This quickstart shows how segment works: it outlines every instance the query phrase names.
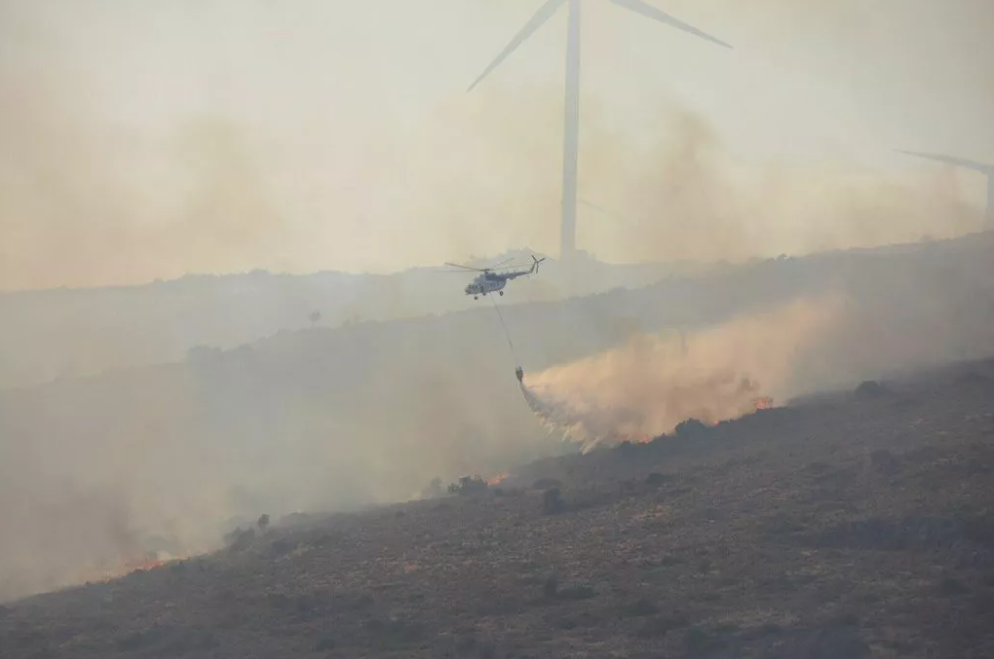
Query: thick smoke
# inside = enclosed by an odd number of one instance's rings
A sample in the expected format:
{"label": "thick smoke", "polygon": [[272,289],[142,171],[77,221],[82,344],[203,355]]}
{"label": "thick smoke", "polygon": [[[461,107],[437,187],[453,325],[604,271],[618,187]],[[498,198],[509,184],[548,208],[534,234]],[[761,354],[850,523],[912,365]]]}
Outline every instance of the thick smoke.
{"label": "thick smoke", "polygon": [[[471,95],[463,88],[538,3],[392,2],[411,24],[433,25],[432,16],[460,16],[437,35],[449,69],[421,69],[396,52],[401,35],[344,30],[342,3],[306,2],[289,14],[263,4],[208,3],[194,22],[179,4],[144,10],[115,3],[20,3],[0,0],[0,144],[0,290],[137,283],[194,272],[303,271],[324,268],[396,268],[499,253],[510,246],[557,254],[562,141],[561,14]],[[974,176],[916,163],[901,175],[899,155],[876,165],[863,162],[845,145],[820,145],[805,156],[743,150],[740,138],[747,132],[788,143],[780,128],[791,125],[791,139],[818,121],[790,103],[752,111],[750,124],[728,123],[744,114],[735,104],[693,102],[662,82],[713,69],[679,66],[653,49],[663,42],[709,58],[707,48],[607,4],[590,15],[614,22],[592,32],[588,60],[603,73],[585,75],[581,133],[581,195],[616,214],[580,207],[578,245],[609,261],[722,260],[958,235],[980,226],[981,212],[966,199]],[[291,285],[266,291],[249,278],[230,288],[206,279],[178,287],[19,297],[14,307],[0,306],[0,387],[14,386],[180,359],[194,345],[236,346],[305,322],[314,305],[333,326],[350,317],[381,318],[457,309],[464,301],[449,277],[434,282],[367,278],[354,295],[320,291],[306,299]],[[858,2],[840,8],[781,7],[762,14],[762,37],[796,33],[810,12],[823,24],[826,15],[852,15]],[[674,1],[672,10],[724,34],[730,26],[759,19],[730,2],[719,11]],[[301,50],[275,48],[269,36],[274,23],[301,33]],[[753,79],[743,104],[787,83],[771,72]],[[133,39],[127,58],[91,47],[98,36]],[[746,49],[707,65],[729,77]],[[346,46],[370,56],[336,60],[318,48]],[[944,72],[965,53],[952,49],[929,62]],[[552,297],[551,267],[527,287]],[[216,50],[217,26],[232,28],[230,53]],[[411,103],[389,101],[397,78],[408,84]],[[977,91],[979,108],[984,68],[960,69]],[[976,151],[963,154],[985,160],[984,124],[977,124]],[[922,105],[907,102],[892,114],[896,123]],[[172,105],[167,89],[204,103]],[[630,89],[636,79],[637,95],[603,85],[609,76]],[[528,75],[529,63],[547,62],[548,75]],[[323,75],[328,61],[350,61],[348,68]],[[317,61],[323,76],[293,77]],[[214,75],[232,97],[214,98]],[[959,16],[956,27],[985,24]],[[887,152],[883,141],[866,149]]]}
{"label": "thick smoke", "polygon": [[[0,600],[86,579],[108,566],[124,566],[135,550],[192,553],[217,547],[232,516],[250,524],[260,514],[339,509],[409,498],[437,476],[449,482],[469,473],[494,474],[574,446],[545,436],[535,417],[586,447],[664,433],[688,416],[713,421],[749,412],[755,398],[768,395],[780,403],[791,396],[877,377],[889,370],[994,354],[994,268],[989,235],[965,241],[890,250],[768,261],[646,288],[554,303],[511,305],[501,308],[524,368],[527,405],[510,373],[513,365],[498,318],[488,304],[471,312],[382,323],[361,323],[343,329],[287,332],[229,352],[195,351],[185,363],[137,369],[0,394],[0,511],[6,521],[0,563],[7,582],[0,587]],[[665,327],[686,329],[685,336],[651,333]]]}
{"label": "thick smoke", "polygon": [[[391,2],[389,10],[305,1],[292,12],[262,3],[209,2],[193,19],[183,4],[141,9],[118,2],[22,4],[0,0],[0,82],[5,92],[0,117],[0,289],[139,283],[194,271],[227,272],[266,268],[297,272],[325,267],[384,270],[487,254],[523,245],[552,254],[557,248],[562,129],[561,14],[471,95],[463,88],[539,3]],[[899,175],[901,157],[862,165],[852,142],[828,140],[777,156],[742,142],[745,133],[785,143],[837,118],[840,132],[865,129],[859,118],[820,109],[811,99],[764,96],[796,81],[782,72],[740,68],[767,36],[793,34],[799,43],[777,43],[778,60],[792,48],[823,69],[812,68],[831,96],[833,82],[857,70],[862,84],[893,89],[896,79],[867,64],[888,54],[877,37],[908,41],[886,29],[867,30],[875,39],[842,49],[796,36],[800,23],[847,26],[860,3],[825,9],[782,7],[755,15],[726,0],[712,17],[699,4],[670,7],[744,45],[729,56],[604,3],[592,3],[591,16],[612,22],[592,33],[583,90],[580,167],[582,195],[633,219],[629,227],[584,206],[579,223],[579,244],[610,260],[731,259],[762,253],[800,252],[961,233],[979,226],[980,214],[958,185],[972,179],[922,166],[918,175]],[[987,112],[984,66],[958,66],[990,50],[989,40],[972,40],[993,13],[980,7],[946,19],[971,34],[970,46],[914,61],[935,79],[955,65],[975,95],[952,109],[936,100],[928,118],[948,131],[976,130],[974,158],[986,159],[990,148],[986,122],[949,119]],[[373,11],[405,12],[404,20],[427,28],[435,43],[417,43],[419,29],[390,34]],[[918,125],[906,124],[903,132],[866,148],[878,154],[898,146],[945,149],[940,143],[910,144]],[[868,103],[860,110],[900,122],[923,105],[912,100],[894,108]],[[273,43],[273,24],[301,37]],[[716,97],[691,98],[705,79]],[[373,19],[378,27],[358,31],[341,28]],[[933,29],[900,12],[909,29]],[[701,56],[672,67],[672,54]],[[99,38],[129,50],[97,48]],[[215,37],[220,28],[231,38],[220,47]],[[454,24],[435,23],[460,11]],[[532,63],[545,73],[528,75]]]}
{"label": "thick smoke", "polygon": [[[527,48],[547,48],[549,75],[530,75],[526,51],[471,95],[462,90],[539,2],[484,2],[295,3],[198,2],[196,17],[184,3],[0,2],[0,289],[141,283],[197,271],[387,269],[495,253],[522,245],[554,255],[558,241],[562,124],[561,49],[555,24]],[[499,470],[550,452],[512,381],[495,318],[462,313],[400,323],[360,323],[340,331],[276,332],[303,328],[317,298],[326,317],[387,317],[424,312],[429,289],[459,298],[462,282],[404,285],[377,279],[358,295],[316,293],[300,306],[287,303],[288,288],[257,295],[255,277],[229,288],[198,277],[164,288],[12,295],[13,310],[0,312],[0,382],[24,385],[75,374],[95,377],[0,394],[0,598],[17,597],[118,569],[146,551],[195,552],[216,547],[230,517],[347,507],[408,497],[433,478]],[[792,80],[740,75],[742,96],[687,102],[662,87],[681,73],[698,89],[722,86],[684,58],[647,56],[654,43],[688,41],[608,8],[617,28],[594,33],[585,78],[581,140],[581,194],[631,219],[630,225],[583,207],[578,242],[610,260],[726,259],[952,235],[974,228],[981,221],[952,174],[888,175],[888,166],[856,165],[847,148],[744,158],[728,135],[750,131],[781,144],[805,131],[811,116],[796,108]],[[741,318],[685,337],[644,336],[617,350],[587,359],[633,310],[622,304],[586,316],[536,304],[522,342],[535,355],[569,364],[526,377],[528,399],[552,425],[589,444],[663,432],[687,414],[711,420],[742,414],[756,395],[784,395],[897,365],[969,356],[991,349],[990,265],[970,273],[955,262],[934,272],[894,274],[888,262],[859,283],[877,294],[836,332],[838,301],[817,297],[755,316],[760,289],[736,291]],[[879,37],[917,44],[890,28],[891,10],[882,7],[861,48],[838,49],[865,4],[849,0],[834,43],[778,43],[781,62],[802,47],[822,78],[847,77],[837,57],[856,59],[863,91],[890,84],[890,100],[873,111],[904,126],[872,150],[913,137],[924,122],[942,128],[912,147],[929,148],[950,130],[981,151],[989,97],[989,23],[971,16],[970,69],[943,47],[918,58],[936,84],[960,70],[978,102],[954,106],[979,118],[951,123],[951,103],[917,104],[895,78],[866,63],[881,55]],[[773,16],[725,0],[700,24],[739,44],[733,24]],[[785,3],[790,30],[762,26],[777,39],[829,22],[804,3]],[[677,301],[680,308],[721,306],[725,292],[705,287],[699,298]],[[770,86],[784,90],[782,108],[748,104]],[[221,355],[187,349],[201,344],[246,347]],[[956,41],[961,35],[924,21],[925,33]],[[639,87],[627,100],[597,80]],[[730,57],[710,70],[735,77]],[[841,115],[840,132],[860,123]],[[896,60],[892,72],[916,69]]]}
{"label": "thick smoke", "polygon": [[[644,100],[643,115],[620,124],[613,118],[611,100],[595,95],[585,96],[580,155],[580,196],[594,205],[581,204],[578,213],[578,246],[609,262],[694,260],[709,262],[916,241],[925,236],[949,238],[980,228],[983,212],[965,201],[956,173],[930,171],[900,175],[864,163],[843,148],[798,162],[780,158],[737,154],[712,118],[675,98],[662,94]],[[405,155],[397,154],[406,169],[425,183],[411,193],[409,208],[418,216],[449,223],[451,246],[482,254],[501,235],[511,235],[514,243],[555,253],[560,205],[561,92],[552,87],[530,85],[516,89],[495,85],[475,92],[480,98],[443,103],[415,135]]]}
{"label": "thick smoke", "polygon": [[30,495],[30,503],[8,499],[0,500],[0,509],[5,525],[4,541],[0,551],[0,599],[63,586],[87,580],[117,576],[124,570],[140,566],[155,555],[154,551],[146,548],[143,535],[132,523],[128,500],[112,487],[100,486],[78,487],[72,484],[47,482],[44,487],[31,488],[21,487],[20,495]]}
{"label": "thick smoke", "polygon": [[801,363],[811,358],[829,333],[837,328],[842,317],[842,299],[836,295],[822,298],[799,300],[771,311],[742,316],[720,326],[689,334],[643,334],[633,337],[624,346],[565,365],[554,367],[528,377],[521,387],[529,406],[550,430],[582,445],[585,452],[600,444],[622,441],[643,441],[673,430],[678,423],[692,417],[708,424],[737,417],[755,409],[758,398],[780,399],[796,395],[814,383],[799,383],[795,377]]}

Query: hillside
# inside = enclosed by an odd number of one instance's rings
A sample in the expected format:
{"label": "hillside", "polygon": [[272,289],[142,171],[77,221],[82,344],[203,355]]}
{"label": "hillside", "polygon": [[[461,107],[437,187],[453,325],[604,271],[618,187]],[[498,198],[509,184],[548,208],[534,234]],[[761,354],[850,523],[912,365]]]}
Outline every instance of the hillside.
{"label": "hillside", "polygon": [[540,461],[515,471],[498,489],[348,514],[290,517],[224,551],[133,573],[121,579],[34,597],[0,609],[0,655],[12,657],[423,657],[847,657],[990,657],[994,645],[994,360],[953,366],[853,392],[821,396],[712,427],[591,454]]}
{"label": "hillside", "polygon": [[[406,500],[418,495],[434,476],[450,481],[466,473],[494,474],[545,456],[577,452],[577,447],[546,434],[525,402],[512,375],[515,364],[524,366],[527,381],[540,380],[545,369],[624,348],[631,336],[666,341],[677,330],[710,361],[688,362],[674,371],[668,385],[686,390],[703,373],[748,378],[762,395],[787,396],[815,392],[885,373],[994,353],[994,264],[991,233],[967,240],[767,261],[705,276],[673,278],[648,287],[555,302],[501,305],[514,345],[511,354],[491,303],[451,314],[287,332],[229,351],[194,351],[186,361],[126,370],[0,393],[0,512],[7,521],[6,540],[0,548],[0,599],[26,595],[91,578],[150,550],[181,554],[214,549],[227,529],[263,509],[275,514]],[[602,405],[616,408],[636,399],[650,407],[666,399],[645,387],[642,371],[650,364],[637,355],[592,393],[621,384]],[[785,327],[778,310],[799,300],[812,310],[832,308],[830,325]],[[774,316],[745,324],[744,342],[738,338],[740,322],[765,312]],[[715,331],[733,334],[725,345],[704,340]],[[699,404],[707,406],[711,392],[698,386]],[[569,386],[596,375],[585,370]]]}
{"label": "hillside", "polygon": [[[359,321],[381,321],[471,309],[474,303],[461,292],[475,273],[440,267],[412,269],[390,274],[355,274],[331,271],[304,275],[279,274],[262,271],[231,275],[190,275],[174,281],[158,281],[142,286],[48,290],[0,294],[0,316],[6,319],[0,330],[0,389],[45,383],[54,379],[95,375],[105,371],[182,360],[189,349],[200,346],[230,349],[285,330],[338,326]],[[642,286],[658,280],[666,273],[701,271],[709,268],[686,263],[633,265],[613,265],[584,260],[579,285],[581,294],[593,294],[621,286]],[[514,283],[514,299],[540,301],[561,297],[557,264],[551,261],[543,264],[540,278]],[[481,267],[512,258],[512,265],[531,264],[531,251],[517,250],[469,264]],[[321,317],[312,323],[313,312]]]}
{"label": "hillside", "polygon": [[[0,316],[6,320],[0,327],[0,390],[35,385],[58,379],[91,376],[110,371],[180,361],[195,347],[230,349],[282,332],[316,328],[337,328],[347,324],[423,317],[470,310],[482,305],[461,294],[472,273],[453,272],[453,267],[416,268],[391,274],[357,274],[329,271],[300,276],[257,271],[230,275],[189,275],[178,280],[153,282],[143,286],[47,290],[0,293]],[[580,261],[574,284],[578,296],[598,296],[624,288],[637,290],[665,279],[700,280],[711,275],[723,280],[752,275],[764,262],[701,264],[680,261],[660,264],[606,264],[588,256]],[[551,259],[542,265],[540,276],[513,282],[504,303],[546,303],[564,298],[560,265]],[[918,245],[847,251],[800,258],[806,271],[814,262],[831,263],[890,257],[923,249]],[[484,266],[510,259],[514,265],[529,265],[532,252],[523,248],[490,258],[471,260],[469,265]],[[939,251],[976,249],[977,235],[931,245]],[[313,312],[320,312],[320,319],[312,323]],[[631,301],[646,299],[637,294]]]}

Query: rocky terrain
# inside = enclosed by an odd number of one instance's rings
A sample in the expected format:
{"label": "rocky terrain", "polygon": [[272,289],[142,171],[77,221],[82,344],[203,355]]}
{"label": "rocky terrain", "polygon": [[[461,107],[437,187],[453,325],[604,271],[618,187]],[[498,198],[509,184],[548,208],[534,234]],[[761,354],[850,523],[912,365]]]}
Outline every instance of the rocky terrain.
{"label": "rocky terrain", "polygon": [[103,657],[619,657],[761,657],[847,659],[863,657],[994,657],[994,361],[959,364],[894,382],[868,383],[850,391],[799,401],[711,427],[688,424],[651,442],[536,462],[516,470],[497,486],[471,487],[438,498],[347,515],[293,516],[236,537],[224,551],[134,572],[126,577],[26,599],[0,608],[0,657],[35,659]]}

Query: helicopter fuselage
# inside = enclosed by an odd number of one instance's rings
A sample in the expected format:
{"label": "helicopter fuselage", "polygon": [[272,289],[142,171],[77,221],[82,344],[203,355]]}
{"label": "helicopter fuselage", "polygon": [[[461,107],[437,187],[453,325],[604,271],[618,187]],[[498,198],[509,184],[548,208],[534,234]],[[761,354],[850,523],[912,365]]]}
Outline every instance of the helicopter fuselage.
{"label": "helicopter fuselage", "polygon": [[465,293],[476,297],[480,295],[486,295],[494,292],[498,292],[502,295],[507,282],[507,277],[490,273],[484,273],[475,278],[471,283],[466,286]]}
{"label": "helicopter fuselage", "polygon": [[[545,258],[540,259],[532,255],[533,262],[529,269],[504,272],[495,272],[489,268],[482,269],[480,274],[463,290],[466,295],[472,295],[476,300],[481,295],[485,296],[496,291],[503,297],[503,291],[508,281],[523,276],[527,276],[537,272],[540,264]],[[465,268],[467,266],[459,266],[455,264],[447,264]],[[468,268],[472,270],[480,270],[475,268]]]}

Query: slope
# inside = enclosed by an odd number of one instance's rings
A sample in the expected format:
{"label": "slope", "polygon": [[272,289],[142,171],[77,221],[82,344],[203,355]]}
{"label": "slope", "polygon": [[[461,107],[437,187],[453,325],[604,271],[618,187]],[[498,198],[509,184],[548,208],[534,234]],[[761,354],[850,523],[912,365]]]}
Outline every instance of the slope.
{"label": "slope", "polygon": [[[349,514],[287,519],[257,538],[214,554],[11,604],[0,613],[0,652],[13,657],[456,657],[868,657],[991,656],[994,638],[989,622],[994,605],[994,361],[968,364],[768,411],[686,435],[532,464],[509,478],[504,489]],[[539,477],[561,497],[531,487]]]}
{"label": "slope", "polygon": [[[214,548],[226,530],[264,510],[274,514],[404,500],[417,495],[434,476],[449,480],[468,473],[496,474],[522,462],[577,449],[546,436],[523,400],[512,374],[517,361],[529,374],[617,346],[634,334],[682,330],[692,333],[802,298],[817,301],[824,292],[842,292],[846,311],[837,329],[796,359],[797,393],[812,392],[897,369],[994,353],[994,263],[990,233],[964,241],[769,261],[697,278],[675,278],[644,288],[555,302],[507,305],[503,311],[518,353],[510,355],[493,309],[488,306],[451,314],[282,333],[230,351],[194,351],[188,360],[0,393],[0,512],[7,520],[7,540],[0,548],[0,567],[9,580],[0,596],[11,597],[79,582],[159,547],[178,555]],[[767,341],[776,345],[782,334],[773,326]]]}

